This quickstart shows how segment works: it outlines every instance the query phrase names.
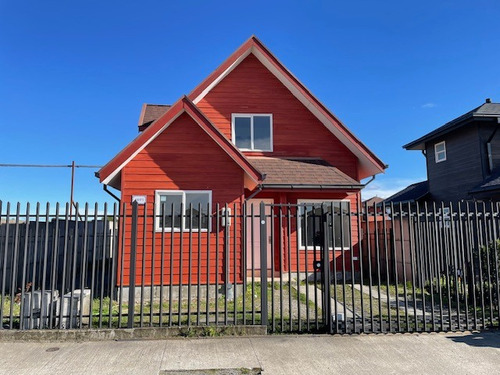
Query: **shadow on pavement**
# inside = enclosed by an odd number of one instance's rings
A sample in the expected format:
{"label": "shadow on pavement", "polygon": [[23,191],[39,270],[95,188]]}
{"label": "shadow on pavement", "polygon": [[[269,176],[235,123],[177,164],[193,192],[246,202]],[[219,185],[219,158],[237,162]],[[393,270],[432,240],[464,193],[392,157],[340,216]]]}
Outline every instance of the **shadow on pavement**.
{"label": "shadow on pavement", "polygon": [[500,348],[500,331],[486,331],[484,332],[480,332],[472,333],[468,335],[460,336],[447,336],[447,338],[455,342],[459,343],[463,343],[471,346],[480,347],[485,347]]}

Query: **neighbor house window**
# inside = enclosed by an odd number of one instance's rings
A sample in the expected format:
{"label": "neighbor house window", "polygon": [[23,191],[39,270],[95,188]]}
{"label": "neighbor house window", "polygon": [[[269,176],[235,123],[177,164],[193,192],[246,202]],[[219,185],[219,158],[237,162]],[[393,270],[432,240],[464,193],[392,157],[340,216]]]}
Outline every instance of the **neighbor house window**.
{"label": "neighbor house window", "polygon": [[210,229],[209,215],[211,208],[211,191],[190,191],[168,190],[156,191],[155,201],[156,207],[156,230],[160,231],[164,230],[169,231],[173,230],[178,231],[182,230],[187,231],[191,230],[196,231],[199,229],[205,231]]}
{"label": "neighbor house window", "polygon": [[444,140],[443,142],[442,142],[435,144],[435,157],[436,163],[441,162],[446,160],[446,148]]}
{"label": "neighbor house window", "polygon": [[240,150],[249,151],[272,151],[272,114],[232,114],[232,141]]}
{"label": "neighbor house window", "polygon": [[349,201],[339,201],[307,200],[298,200],[299,225],[298,234],[301,249],[320,249],[324,244],[323,230],[324,220],[326,220],[326,225],[328,246],[330,250],[337,249],[350,249],[350,232],[349,209]]}
{"label": "neighbor house window", "polygon": [[451,224],[451,218],[450,211],[450,207],[444,207],[442,211],[440,207],[438,210],[438,218],[440,222],[441,220],[441,225],[442,225],[446,228],[450,228]]}

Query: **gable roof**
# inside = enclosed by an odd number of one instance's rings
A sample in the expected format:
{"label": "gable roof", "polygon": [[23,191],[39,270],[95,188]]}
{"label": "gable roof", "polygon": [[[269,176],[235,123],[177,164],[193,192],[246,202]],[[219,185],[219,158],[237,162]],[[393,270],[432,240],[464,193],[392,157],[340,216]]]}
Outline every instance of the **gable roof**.
{"label": "gable roof", "polygon": [[97,172],[101,183],[120,189],[119,183],[120,179],[120,173],[124,166],[160,134],[183,113],[187,113],[244,171],[249,178],[256,184],[260,183],[264,177],[248,160],[206,117],[185,95],[170,107],[171,108],[155,121],[141,133],[110,161]]}
{"label": "gable roof", "polygon": [[266,175],[265,181],[261,185],[264,189],[268,188],[281,189],[360,189],[364,186],[335,167],[321,159],[311,158],[291,158],[261,157],[263,156],[253,157],[248,156],[248,159],[256,168]]}
{"label": "gable roof", "polygon": [[143,131],[156,120],[164,114],[172,105],[148,104],[143,104],[141,112],[138,123],[139,131]]}
{"label": "gable roof", "polygon": [[370,207],[374,205],[375,204],[377,205],[383,202],[384,200],[383,198],[376,196],[374,196],[362,202],[362,206],[367,205]]}
{"label": "gable roof", "polygon": [[221,81],[245,59],[250,53],[254,54],[261,63],[307,108],[358,158],[360,164],[359,169],[360,179],[383,172],[388,167],[356,137],[351,133],[349,129],[324,106],[255,36],[252,36],[198,86],[187,96],[196,104],[206,96],[210,91],[214,87]]}
{"label": "gable roof", "polygon": [[433,139],[440,137],[461,127],[469,123],[473,120],[479,118],[500,118],[500,103],[491,103],[488,98],[485,103],[474,109],[448,122],[440,127],[417,139],[403,146],[406,150],[421,150],[425,149],[425,143]]}

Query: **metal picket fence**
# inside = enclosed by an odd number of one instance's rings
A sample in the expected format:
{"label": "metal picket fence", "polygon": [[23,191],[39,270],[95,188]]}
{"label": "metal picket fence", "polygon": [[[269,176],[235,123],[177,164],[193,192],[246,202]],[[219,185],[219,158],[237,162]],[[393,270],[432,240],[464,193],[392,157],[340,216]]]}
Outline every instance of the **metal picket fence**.
{"label": "metal picket fence", "polygon": [[2,329],[72,329],[195,326],[264,325],[271,332],[320,332],[333,333],[450,331],[499,327],[500,293],[499,282],[500,232],[500,209],[497,203],[442,203],[354,206],[348,201],[324,202],[313,201],[297,204],[192,205],[186,206],[136,204],[75,206],[72,215],[68,205],[13,205],[0,201],[0,320]]}

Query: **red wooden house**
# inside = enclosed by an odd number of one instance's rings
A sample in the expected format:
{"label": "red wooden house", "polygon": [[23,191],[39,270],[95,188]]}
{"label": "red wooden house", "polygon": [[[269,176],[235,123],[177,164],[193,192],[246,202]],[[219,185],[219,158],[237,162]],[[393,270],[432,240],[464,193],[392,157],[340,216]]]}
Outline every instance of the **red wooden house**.
{"label": "red wooden house", "polygon": [[[203,247],[201,258],[193,251],[194,264],[213,269],[209,280],[202,274],[200,282],[213,282],[216,277],[224,278],[222,266],[216,267],[214,252],[222,251],[215,246],[224,241],[221,227],[208,217],[227,204],[233,210],[240,211],[243,203],[263,202],[277,204],[288,204],[326,202],[335,210],[347,211],[360,203],[361,180],[382,172],[387,167],[362,142],[300,83],[257,38],[252,36],[194,90],[171,106],[144,105],[139,122],[140,135],[129,144],[98,172],[100,181],[121,191],[121,202],[130,205],[134,196],[145,197],[146,205],[148,230],[144,239],[139,228],[137,258],[139,263],[146,256],[145,284],[158,283],[163,275],[165,283],[197,281],[196,269],[188,269],[188,243],[196,250],[199,242]],[[294,223],[288,228],[275,224],[275,268],[304,271],[304,256],[311,244],[304,233]],[[236,280],[243,276],[241,227],[244,223],[235,219],[232,248],[236,249],[230,263],[235,265]],[[122,278],[127,282],[130,238],[130,223],[125,224],[125,267]],[[195,213],[191,226],[202,230],[189,230],[186,217],[180,214],[181,204],[185,212],[192,203]],[[344,234],[351,234],[353,247],[357,242],[356,218],[352,218],[351,228],[345,221]],[[169,241],[174,241],[173,272],[169,271],[170,258]],[[153,209],[157,216],[162,203],[166,203],[165,216],[153,218]],[[341,239],[337,236],[333,241],[335,250],[342,252]],[[160,273],[160,255],[164,251],[165,274]],[[298,256],[289,258],[290,247],[298,250]],[[139,266],[137,274],[140,280],[141,271]],[[253,240],[246,238],[247,245]]]}

